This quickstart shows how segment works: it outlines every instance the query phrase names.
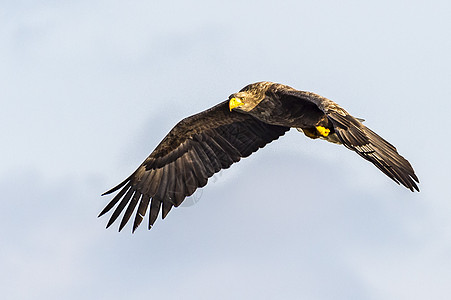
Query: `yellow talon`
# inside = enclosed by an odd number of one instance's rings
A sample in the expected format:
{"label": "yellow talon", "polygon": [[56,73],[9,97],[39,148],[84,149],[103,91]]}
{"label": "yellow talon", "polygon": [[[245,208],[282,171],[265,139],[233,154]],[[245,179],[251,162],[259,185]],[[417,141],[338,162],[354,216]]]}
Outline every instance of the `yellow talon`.
{"label": "yellow talon", "polygon": [[322,126],[316,126],[316,128],[319,134],[325,137],[327,137],[329,135],[330,131],[331,130]]}

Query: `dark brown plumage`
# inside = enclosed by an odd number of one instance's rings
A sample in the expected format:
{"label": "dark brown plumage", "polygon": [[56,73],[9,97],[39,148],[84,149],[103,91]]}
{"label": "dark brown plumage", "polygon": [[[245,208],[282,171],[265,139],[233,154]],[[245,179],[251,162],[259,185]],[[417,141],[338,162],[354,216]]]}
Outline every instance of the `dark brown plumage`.
{"label": "dark brown plumage", "polygon": [[180,121],[168,134],[136,171],[120,184],[102,195],[121,190],[102,211],[99,216],[103,215],[118,204],[110,218],[107,227],[111,225],[125,209],[118,231],[124,227],[137,207],[133,225],[133,231],[141,224],[150,204],[149,217],[149,229],[154,223],[160,211],[164,219],[173,206],[178,207],[186,197],[192,195],[197,188],[205,186],[209,177],[261,148],[281,136],[292,127],[301,131],[310,138],[319,138],[335,143],[342,144],[372,163],[395,182],[403,185],[412,191],[419,190],[417,185],[418,179],[408,161],[398,154],[396,148],[362,124],[361,120],[352,116],[331,100],[309,92],[299,91],[285,85],[268,82],[259,82],[247,86],[237,93],[231,95],[229,99],[207,110]]}

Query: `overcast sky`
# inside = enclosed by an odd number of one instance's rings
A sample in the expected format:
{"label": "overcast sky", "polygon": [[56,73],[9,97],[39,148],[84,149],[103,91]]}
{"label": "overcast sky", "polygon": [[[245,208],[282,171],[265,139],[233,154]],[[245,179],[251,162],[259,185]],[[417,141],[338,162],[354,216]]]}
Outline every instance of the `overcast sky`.
{"label": "overcast sky", "polygon": [[[2,191],[0,227],[0,280],[3,299],[271,299],[448,299],[451,292],[451,194],[448,187],[450,162],[449,119],[451,90],[451,3],[447,1],[55,1],[17,1],[0,2],[0,158],[0,187]],[[414,193],[394,183],[373,166],[342,146],[311,140],[294,130],[270,145],[215,176],[180,208],[173,209],[165,220],[158,219],[151,232],[142,225],[132,236],[130,224],[119,234],[116,223],[106,231],[107,217],[95,217],[112,197],[99,195],[129,176],[180,119],[213,106],[248,84],[263,80],[281,82],[302,90],[314,91],[339,103],[355,116],[366,119],[366,125],[391,142],[411,162],[420,179],[420,193]]]}

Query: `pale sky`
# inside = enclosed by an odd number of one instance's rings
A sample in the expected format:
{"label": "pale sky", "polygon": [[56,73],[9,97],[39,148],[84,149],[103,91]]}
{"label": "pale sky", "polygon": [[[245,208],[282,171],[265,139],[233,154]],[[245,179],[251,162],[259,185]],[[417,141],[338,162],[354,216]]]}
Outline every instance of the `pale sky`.
{"label": "pale sky", "polygon": [[[0,210],[0,280],[3,299],[231,299],[448,299],[451,291],[451,194],[448,188],[449,150],[451,145],[448,133],[451,87],[451,3],[447,1],[63,1],[19,1],[0,2],[0,123],[1,153],[0,186],[3,192]],[[401,154],[411,162],[420,180],[420,193],[413,193],[393,182],[372,165],[344,147],[310,139],[294,130],[270,145],[215,176],[180,208],[173,209],[165,220],[158,219],[151,232],[142,225],[132,236],[130,223],[120,234],[116,223],[106,231],[108,216],[97,219],[97,215],[112,197],[99,195],[129,176],[179,120],[217,104],[249,83],[263,80],[284,83],[301,90],[312,91],[336,101],[355,116],[366,119],[366,125],[395,145]]]}

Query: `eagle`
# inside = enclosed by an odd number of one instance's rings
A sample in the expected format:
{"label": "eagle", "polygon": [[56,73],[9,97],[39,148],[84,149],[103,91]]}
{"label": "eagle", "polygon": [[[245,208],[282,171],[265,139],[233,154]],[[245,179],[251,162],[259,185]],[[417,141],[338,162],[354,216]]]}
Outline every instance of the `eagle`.
{"label": "eagle", "polygon": [[343,145],[374,165],[388,177],[412,191],[419,191],[418,185],[419,181],[410,163],[398,153],[395,147],[363,124],[363,120],[352,116],[344,109],[336,103],[315,93],[297,90],[289,86],[266,81],[249,84],[226,100],[206,110],[182,120],[169,132],[155,149],[133,173],[119,184],[101,195],[106,195],[120,190],[100,213],[99,218],[116,206],[107,224],[107,229],[125,209],[118,231],[121,231],[135,211],[132,233],[138,228],[149,209],[149,230],[153,225],[161,211],[163,220],[173,207],[177,207],[198,188],[205,186],[209,178],[222,169],[226,169],[239,160],[246,157],[285,134],[291,128],[296,128],[312,139],[321,139],[334,143]]}

